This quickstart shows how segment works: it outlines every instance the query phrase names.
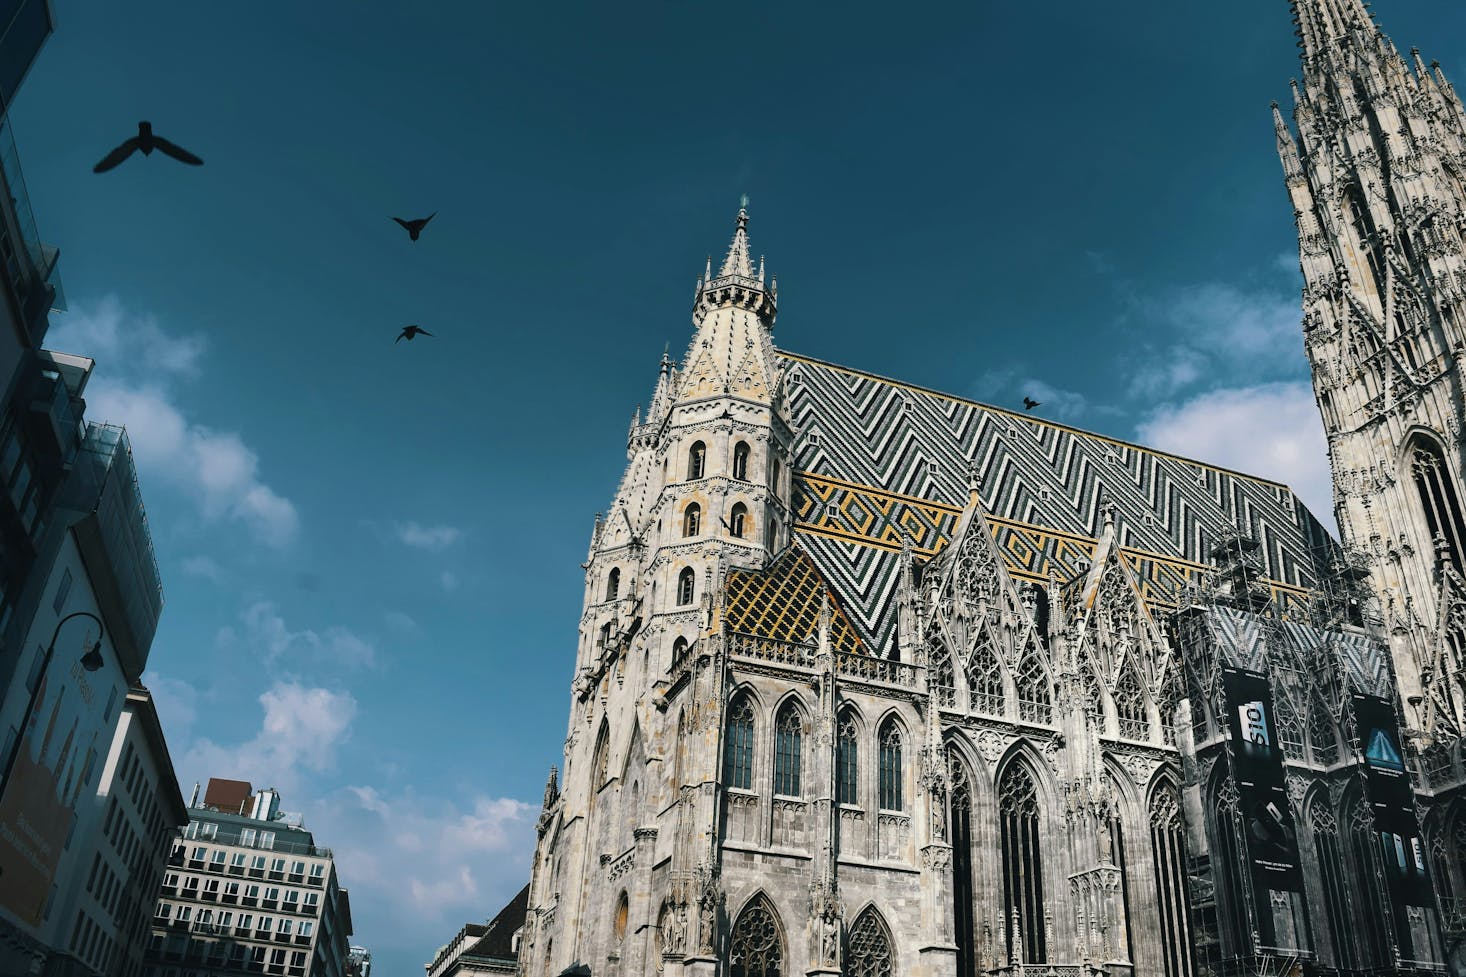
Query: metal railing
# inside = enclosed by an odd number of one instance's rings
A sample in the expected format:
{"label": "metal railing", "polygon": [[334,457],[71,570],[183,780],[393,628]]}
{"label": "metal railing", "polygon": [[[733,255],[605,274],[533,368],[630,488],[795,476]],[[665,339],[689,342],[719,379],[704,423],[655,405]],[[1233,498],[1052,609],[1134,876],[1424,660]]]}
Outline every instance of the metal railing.
{"label": "metal railing", "polygon": [[840,652],[836,658],[837,670],[839,674],[853,677],[866,681],[878,682],[906,687],[914,687],[916,683],[916,667],[911,664],[873,656],[846,652]]}

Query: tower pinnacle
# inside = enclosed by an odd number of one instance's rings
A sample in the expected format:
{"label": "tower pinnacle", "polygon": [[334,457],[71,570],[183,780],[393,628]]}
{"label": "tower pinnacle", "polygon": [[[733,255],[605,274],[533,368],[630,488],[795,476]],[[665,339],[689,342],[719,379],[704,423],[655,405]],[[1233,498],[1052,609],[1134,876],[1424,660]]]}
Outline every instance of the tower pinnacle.
{"label": "tower pinnacle", "polygon": [[756,274],[752,258],[747,229],[748,215],[745,196],[737,215],[734,234],[726,257],[716,277],[706,271],[700,282],[693,315],[694,321],[699,323],[714,309],[729,307],[738,307],[754,312],[766,326],[772,327],[776,311],[777,286],[766,287],[763,274],[763,263],[761,258]]}
{"label": "tower pinnacle", "polygon": [[740,207],[737,217],[736,229],[727,255],[719,272],[720,277],[734,275],[742,277],[752,277],[753,273],[749,253],[747,230],[748,215],[745,207]]}

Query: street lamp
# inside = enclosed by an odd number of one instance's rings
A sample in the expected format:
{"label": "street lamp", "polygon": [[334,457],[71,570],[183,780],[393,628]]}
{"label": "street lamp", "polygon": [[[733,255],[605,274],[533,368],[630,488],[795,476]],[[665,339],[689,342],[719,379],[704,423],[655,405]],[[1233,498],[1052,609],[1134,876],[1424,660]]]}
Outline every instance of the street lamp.
{"label": "street lamp", "polygon": [[63,617],[58,623],[43,658],[35,686],[31,691],[27,706],[13,744],[6,759],[3,778],[0,782],[0,798],[9,784],[12,771],[17,759],[38,699],[39,692],[44,683],[44,678],[54,652],[61,628],[66,622],[76,617],[86,617],[96,622],[99,628],[99,635],[88,651],[80,659],[79,663],[87,672],[95,672],[105,663],[100,651],[104,629],[103,622],[95,615],[82,610]]}

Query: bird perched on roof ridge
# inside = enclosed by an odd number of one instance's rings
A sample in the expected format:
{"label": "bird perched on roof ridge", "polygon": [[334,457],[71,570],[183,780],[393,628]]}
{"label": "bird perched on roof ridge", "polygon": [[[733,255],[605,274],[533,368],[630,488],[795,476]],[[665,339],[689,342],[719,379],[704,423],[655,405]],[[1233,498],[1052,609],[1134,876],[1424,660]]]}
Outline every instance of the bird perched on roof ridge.
{"label": "bird perched on roof ridge", "polygon": [[172,142],[154,133],[150,121],[139,121],[137,136],[131,137],[115,148],[94,166],[94,173],[101,173],[115,168],[135,152],[140,151],[145,155],[150,155],[156,149],[181,162],[192,165],[203,165],[203,160]]}
{"label": "bird perched on roof ridge", "polygon": [[411,342],[417,335],[433,336],[433,334],[415,324],[411,324],[404,327],[394,343],[400,343],[404,338]]}
{"label": "bird perched on roof ridge", "polygon": [[436,216],[436,211],[425,218],[406,220],[396,217],[391,219],[407,230],[411,241],[416,241],[419,239],[420,234],[427,224]]}
{"label": "bird perched on roof ridge", "polygon": [[1032,399],[1031,397],[1025,396],[1024,399],[1024,407],[1026,411],[1030,411],[1039,406],[1041,406],[1041,402]]}

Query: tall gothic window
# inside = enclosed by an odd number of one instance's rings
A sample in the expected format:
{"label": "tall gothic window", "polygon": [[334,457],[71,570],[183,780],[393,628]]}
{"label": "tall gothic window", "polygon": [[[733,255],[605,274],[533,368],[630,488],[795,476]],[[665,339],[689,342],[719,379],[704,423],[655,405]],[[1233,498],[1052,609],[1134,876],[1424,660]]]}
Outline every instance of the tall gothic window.
{"label": "tall gothic window", "polygon": [[[1127,852],[1122,823],[1119,816],[1112,813],[1108,827],[1113,863],[1120,873],[1120,892],[1125,921],[1126,947],[1127,958],[1133,962],[1134,958],[1133,945],[1133,928],[1130,924],[1131,917]],[[1119,790],[1114,790],[1115,796],[1119,797]]]}
{"label": "tall gothic window", "polygon": [[1310,700],[1309,725],[1309,738],[1313,761],[1318,764],[1328,766],[1338,761],[1339,752],[1338,740],[1333,720],[1326,708],[1316,695],[1311,695]]}
{"label": "tall gothic window", "polygon": [[1382,244],[1373,231],[1368,215],[1368,210],[1363,195],[1357,186],[1350,186],[1345,193],[1345,205],[1347,216],[1353,229],[1370,272],[1373,277],[1376,291],[1383,291],[1385,276],[1385,262]]}
{"label": "tall gothic window", "polygon": [[612,567],[607,577],[605,596],[605,600],[615,600],[619,595],[620,573],[619,568]]}
{"label": "tall gothic window", "polygon": [[1173,785],[1167,783],[1160,786],[1153,796],[1149,813],[1152,852],[1155,869],[1156,891],[1162,934],[1161,944],[1164,952],[1164,977],[1192,977],[1191,939],[1189,929],[1189,903],[1187,885],[1185,836],[1181,819],[1179,795]]}
{"label": "tall gothic window", "polygon": [[782,498],[781,491],[781,483],[782,467],[779,459],[774,459],[771,469],[771,480],[770,487],[773,493],[776,498]]}
{"label": "tall gothic window", "polygon": [[1005,923],[1012,927],[1016,913],[1018,932],[1010,932],[1011,945],[1022,950],[1021,957],[1024,962],[1046,963],[1043,879],[1043,866],[1040,847],[1039,812],[1037,790],[1032,773],[1022,761],[1009,764],[998,786],[1001,846],[1002,850]]}
{"label": "tall gothic window", "polygon": [[1323,795],[1315,796],[1309,808],[1309,821],[1324,897],[1333,967],[1339,970],[1352,969],[1355,964],[1349,936],[1351,930],[1348,886],[1342,865],[1337,822]]}
{"label": "tall gothic window", "polygon": [[1219,771],[1209,793],[1210,805],[1217,815],[1212,819],[1214,856],[1212,860],[1218,913],[1221,923],[1222,951],[1225,956],[1241,956],[1251,952],[1251,929],[1247,918],[1243,879],[1246,867],[1239,839],[1242,821],[1237,791],[1234,783]]}
{"label": "tall gothic window", "polygon": [[701,441],[696,441],[689,450],[687,468],[687,480],[701,479],[704,475],[706,454],[705,444]]}
{"label": "tall gothic window", "polygon": [[967,677],[972,709],[989,715],[1002,716],[1004,711],[1004,697],[1003,676],[997,659],[987,642],[980,642],[972,653],[967,672]]}
{"label": "tall gothic window", "polygon": [[729,521],[730,534],[736,538],[744,538],[747,528],[748,515],[746,505],[737,502],[732,508]]}
{"label": "tall gothic window", "polygon": [[734,701],[727,718],[725,736],[724,781],[729,788],[752,789],[752,778],[754,739],[754,713],[750,696],[740,695]]}
{"label": "tall gothic window", "polygon": [[845,977],[894,977],[895,971],[894,955],[889,931],[880,915],[872,906],[861,913],[849,931],[847,940],[848,948],[844,971]]}
{"label": "tall gothic window", "polygon": [[776,720],[775,731],[775,749],[774,794],[797,797],[801,792],[801,768],[802,718],[798,709],[792,702],[788,702],[781,709]]}
{"label": "tall gothic window", "polygon": [[944,644],[939,644],[931,650],[931,675],[929,681],[932,693],[939,706],[950,708],[955,705],[955,679],[951,655]]}
{"label": "tall gothic window", "polygon": [[1277,729],[1277,738],[1285,756],[1290,760],[1304,760],[1304,736],[1297,709],[1291,689],[1279,688],[1275,697],[1275,718]]}
{"label": "tall gothic window", "polygon": [[893,718],[888,718],[881,730],[879,740],[879,809],[898,811],[904,810],[903,788],[902,741],[901,729]]}
{"label": "tall gothic window", "polygon": [[746,442],[740,441],[735,445],[733,456],[732,477],[737,480],[746,481],[750,449]]}
{"label": "tall gothic window", "polygon": [[1038,656],[1037,648],[1030,648],[1020,665],[1016,679],[1020,718],[1028,722],[1047,724],[1052,722],[1052,701],[1047,673]]}
{"label": "tall gothic window", "polygon": [[1411,471],[1431,535],[1444,537],[1449,558],[1457,572],[1466,573],[1466,525],[1454,478],[1438,442],[1418,435],[1412,442],[1409,460]]}
{"label": "tall gothic window", "polygon": [[603,721],[599,731],[593,753],[591,790],[593,796],[606,782],[608,775],[609,753],[609,728],[607,723]]}
{"label": "tall gothic window", "polygon": [[950,745],[946,752],[950,796],[950,840],[952,845],[954,914],[958,977],[978,977],[980,964],[975,935],[975,913],[977,909],[973,886],[972,789],[966,766]]}
{"label": "tall gothic window", "polygon": [[684,510],[683,531],[684,538],[699,535],[701,522],[701,507],[696,503],[689,503]]}
{"label": "tall gothic window", "polygon": [[695,573],[691,567],[683,569],[678,575],[677,602],[679,606],[689,605],[693,603],[695,590]]}
{"label": "tall gothic window", "polygon": [[1146,698],[1133,662],[1124,667],[1114,690],[1114,700],[1117,714],[1120,736],[1136,740],[1148,740],[1150,736],[1150,725]]}
{"label": "tall gothic window", "polygon": [[761,895],[744,909],[733,926],[729,942],[729,957],[730,977],[785,977],[783,940],[774,910]]}
{"label": "tall gothic window", "polygon": [[855,805],[859,803],[858,784],[858,755],[857,738],[858,732],[854,715],[848,711],[841,716],[838,728],[836,758],[836,803]]}
{"label": "tall gothic window", "polygon": [[1392,937],[1391,915],[1385,902],[1385,881],[1377,864],[1377,846],[1373,816],[1361,795],[1356,793],[1352,803],[1347,805],[1349,840],[1355,875],[1354,890],[1362,903],[1363,928],[1359,935],[1363,959],[1359,962],[1365,967],[1388,967],[1393,965],[1391,949]]}
{"label": "tall gothic window", "polygon": [[685,712],[679,711],[677,726],[677,739],[673,749],[673,774],[672,785],[675,794],[683,782],[685,745],[688,733]]}

